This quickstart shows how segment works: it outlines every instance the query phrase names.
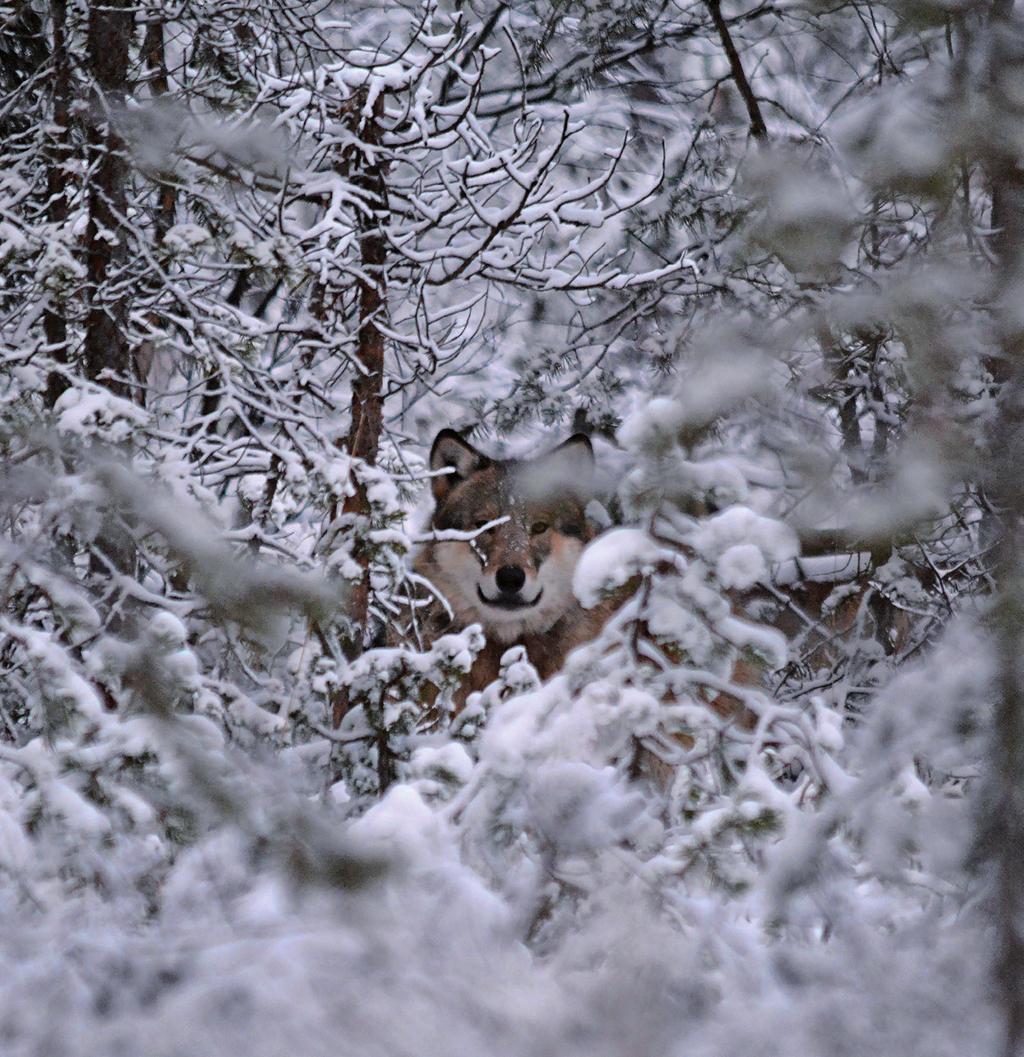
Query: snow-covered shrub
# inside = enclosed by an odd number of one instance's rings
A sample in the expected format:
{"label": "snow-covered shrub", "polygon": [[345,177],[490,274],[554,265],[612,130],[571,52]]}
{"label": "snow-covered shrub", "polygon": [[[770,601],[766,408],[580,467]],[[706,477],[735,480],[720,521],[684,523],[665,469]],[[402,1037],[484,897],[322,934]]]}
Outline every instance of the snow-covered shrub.
{"label": "snow-covered shrub", "polygon": [[[902,3],[811,8],[548,0],[137,5],[41,0],[0,11],[0,1051],[13,1057],[136,1054],[653,1054],[977,1055],[995,1053],[1019,999],[1020,808],[1018,523],[1019,144],[1013,14]],[[594,435],[608,504],[589,511],[608,530],[585,551],[573,585],[583,606],[619,603],[601,633],[543,683],[521,645],[506,651],[496,680],[457,709],[458,686],[484,642],[473,626],[430,642],[421,617],[442,600],[408,565],[429,501],[426,442],[440,427],[468,428],[511,456],[579,429]]]}

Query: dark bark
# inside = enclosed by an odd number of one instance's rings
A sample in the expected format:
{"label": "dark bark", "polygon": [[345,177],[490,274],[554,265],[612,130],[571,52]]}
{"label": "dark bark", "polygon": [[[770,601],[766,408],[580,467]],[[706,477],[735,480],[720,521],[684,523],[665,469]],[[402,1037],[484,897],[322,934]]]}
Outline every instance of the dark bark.
{"label": "dark bark", "polygon": [[373,150],[380,144],[379,118],[382,113],[382,100],[379,96],[372,116],[362,134],[362,140],[372,151],[353,178],[354,183],[369,194],[377,206],[376,214],[365,218],[360,239],[361,274],[359,285],[358,372],[352,384],[351,422],[348,437],[348,450],[351,455],[371,464],[377,460],[383,417],[384,336],[379,326],[386,308],[386,288],[385,281],[386,243],[380,227],[386,202],[385,167]]}
{"label": "dark bark", "polygon": [[[168,94],[170,89],[164,42],[164,22],[154,15],[153,20],[148,23],[142,46],[142,53],[147,69],[147,84],[156,104],[155,117],[160,120],[159,101]],[[175,222],[177,206],[177,196],[171,171],[158,174],[154,207],[153,242],[158,249]],[[146,339],[135,348],[134,363],[140,382],[144,383],[150,380],[156,347],[154,341]],[[155,332],[159,333],[162,321],[158,311],[148,312],[148,322]],[[147,283],[155,300],[159,293],[160,278],[154,275]],[[141,384],[138,391],[139,402],[143,403],[147,389]]]}
{"label": "dark bark", "polygon": [[[155,99],[159,100],[169,94],[169,76],[166,63],[164,39],[164,23],[160,18],[154,18],[147,27],[143,45],[145,60],[150,72],[149,83],[150,89]],[[168,173],[160,184],[157,196],[154,232],[154,241],[159,244],[175,222],[177,194]]]}
{"label": "dark bark", "polygon": [[[128,254],[128,232],[125,225],[129,165],[126,146],[117,126],[124,111],[135,10],[128,0],[93,0],[89,5],[86,47],[86,70],[90,80],[88,152],[88,220],[85,236],[87,300],[83,354],[85,377],[123,398],[132,398],[134,371],[127,331],[131,286],[124,281]],[[111,511],[93,545],[93,568],[96,575],[109,577],[111,566],[125,576],[134,577],[137,557],[129,519],[122,520]],[[116,630],[123,626],[124,613],[114,613],[108,626]]]}
{"label": "dark bark", "polygon": [[[383,383],[385,340],[380,325],[386,313],[386,243],[380,227],[387,205],[386,166],[377,150],[381,135],[380,121],[383,111],[383,98],[378,97],[371,116],[358,132],[362,146],[350,148],[342,163],[348,178],[366,193],[375,205],[372,215],[364,216],[360,240],[361,275],[358,285],[358,338],[355,369],[351,397],[351,417],[346,447],[351,456],[371,465],[377,460],[383,423]],[[360,581],[351,592],[347,607],[348,633],[342,645],[349,660],[362,653],[369,618],[371,554],[364,544],[355,555],[363,570]],[[354,481],[354,492],[344,500],[342,512],[358,529],[367,527],[371,511],[365,488],[359,481]],[[347,694],[339,694],[333,704],[333,722],[338,725],[348,708]],[[349,109],[353,122],[358,122],[365,99],[359,94]],[[386,745],[378,748],[382,756],[388,751]]]}
{"label": "dark bark", "polygon": [[731,76],[745,104],[750,122],[750,133],[759,140],[766,141],[768,137],[767,129],[755,94],[743,66],[741,58],[733,40],[727,23],[722,14],[720,0],[707,0],[707,5],[730,66]]}
{"label": "dark bark", "polygon": [[87,59],[93,85],[89,155],[90,164],[89,217],[86,233],[86,262],[89,299],[84,346],[85,371],[88,379],[100,381],[119,396],[131,395],[131,366],[127,332],[128,290],[112,288],[123,269],[127,258],[127,232],[122,228],[127,206],[126,186],[128,173],[127,149],[116,127],[126,97],[130,44],[135,10],[127,0],[107,0],[89,5]]}
{"label": "dark bark", "polygon": [[[69,55],[66,46],[67,12],[66,0],[51,0],[53,81],[52,119],[54,130],[47,161],[47,221],[55,231],[64,226],[68,216],[68,200],[66,192],[66,183],[70,176],[65,166],[70,154],[70,110],[72,99],[72,86]],[[67,324],[64,305],[58,301],[48,305],[44,311],[43,324],[45,338],[51,358],[66,366],[69,362]],[[54,371],[47,378],[46,403],[51,409],[70,383],[64,374]]]}

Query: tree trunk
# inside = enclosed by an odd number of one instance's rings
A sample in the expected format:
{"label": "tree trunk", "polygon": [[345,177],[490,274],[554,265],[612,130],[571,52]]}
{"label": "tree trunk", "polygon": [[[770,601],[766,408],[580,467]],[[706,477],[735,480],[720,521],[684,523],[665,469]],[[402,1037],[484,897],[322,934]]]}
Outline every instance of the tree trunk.
{"label": "tree trunk", "polygon": [[[166,62],[164,38],[164,22],[157,16],[147,26],[143,47],[145,60],[150,72],[150,89],[155,100],[159,100],[168,95],[170,89],[168,72]],[[174,224],[177,204],[177,195],[171,180],[171,174],[167,174],[158,189],[154,230],[154,241],[159,244]]]}
{"label": "tree trunk", "polygon": [[[358,336],[355,371],[351,396],[351,418],[346,447],[350,455],[372,466],[377,461],[383,421],[384,334],[379,326],[386,311],[386,242],[380,228],[387,209],[386,166],[376,149],[381,141],[380,119],[383,112],[383,100],[379,97],[359,133],[360,142],[370,149],[351,148],[343,163],[347,177],[367,194],[374,205],[374,214],[364,217],[360,240],[361,275],[358,285]],[[355,557],[362,568],[362,577],[350,595],[347,610],[349,630],[342,645],[348,659],[352,660],[363,651],[369,617],[371,553],[364,542],[356,550]],[[364,484],[354,479],[354,492],[343,501],[342,514],[352,521],[358,535],[367,527],[371,511]],[[347,694],[341,693],[333,701],[333,723],[338,726],[348,708]],[[353,122],[359,122],[365,98],[360,92],[349,107]],[[390,772],[383,758],[378,766],[382,775]],[[387,745],[380,745],[379,752],[386,753]]]}
{"label": "tree trunk", "polygon": [[[72,100],[72,87],[69,57],[66,44],[67,16],[66,0],[51,0],[53,76],[53,103],[52,118],[54,130],[47,163],[47,220],[55,235],[65,225],[68,215],[68,202],[65,187],[70,175],[65,166],[70,154],[70,108]],[[59,300],[45,307],[43,322],[44,334],[50,356],[60,364],[67,365],[69,361],[65,307]],[[70,383],[64,374],[54,371],[47,377],[46,405],[51,408]]]}
{"label": "tree trunk", "polygon": [[[159,101],[169,93],[170,87],[164,44],[164,21],[154,14],[146,29],[142,49],[147,71],[148,86],[154,100],[159,106]],[[176,221],[177,197],[172,172],[163,172],[157,176],[157,191],[154,204],[153,243],[158,253],[165,237]],[[156,343],[147,337],[137,344],[134,354],[134,366],[141,383],[152,383]],[[150,311],[147,316],[149,324],[156,333],[160,333],[162,320],[158,311]],[[157,299],[160,285],[160,277],[154,273],[147,284],[150,295]],[[146,388],[140,387],[139,402],[144,403]],[[158,109],[156,113],[158,121],[161,116]]]}
{"label": "tree trunk", "polygon": [[126,186],[128,171],[126,148],[115,127],[125,103],[134,7],[126,0],[94,0],[89,9],[87,47],[88,68],[93,80],[92,119],[89,148],[90,174],[86,252],[88,303],[84,348],[86,376],[121,396],[131,395],[131,368],[127,333],[128,290],[115,288],[127,261],[127,234],[123,227],[127,204]]}

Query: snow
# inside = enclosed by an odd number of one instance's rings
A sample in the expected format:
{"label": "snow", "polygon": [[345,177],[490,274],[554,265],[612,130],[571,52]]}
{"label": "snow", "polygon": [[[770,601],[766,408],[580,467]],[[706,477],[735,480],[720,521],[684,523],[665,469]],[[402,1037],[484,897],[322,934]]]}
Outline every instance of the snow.
{"label": "snow", "polygon": [[[125,39],[131,84],[107,86],[100,110],[121,161],[105,167],[96,130],[96,5],[68,5],[65,49],[4,48],[9,133],[0,145],[0,938],[0,1048],[4,1056],[501,1057],[726,1057],[730,1055],[969,1057],[1001,1053],[1009,996],[992,985],[995,956],[1012,936],[1014,848],[1016,741],[1005,726],[1020,642],[1008,526],[1019,520],[1013,386],[998,369],[1024,318],[993,216],[1014,204],[985,155],[1017,144],[1005,39],[1014,22],[863,4],[799,14],[789,6],[725,11],[735,55],[707,15],[642,1],[473,5],[180,5],[170,20],[102,36],[111,58]],[[431,438],[454,429],[499,463],[551,451],[582,430],[597,453],[577,441],[510,492],[491,463],[463,465],[458,528],[435,528]],[[470,577],[513,561],[541,577],[553,622],[517,641],[489,641]],[[414,544],[466,549],[468,609],[446,605],[410,558]],[[865,550],[805,557],[798,542],[831,534]],[[70,125],[58,111],[64,73],[71,80]],[[53,37],[52,10],[21,4]]]}
{"label": "snow", "polygon": [[184,623],[172,613],[162,610],[150,619],[148,631],[150,636],[157,645],[170,649],[183,647],[187,639],[187,633]]}
{"label": "snow", "polygon": [[[781,521],[763,516],[746,506],[736,505],[705,520],[693,534],[693,545],[705,558],[721,561],[728,551],[736,547],[755,548],[766,562],[781,562],[799,555],[799,542],[795,532]],[[732,560],[740,565],[749,563],[750,550],[744,550]]]}
{"label": "snow", "polygon": [[741,648],[750,648],[764,656],[774,668],[781,668],[787,663],[789,651],[785,635],[774,629],[730,616],[719,619],[715,624],[716,631],[729,642]]}
{"label": "snow", "polygon": [[148,419],[144,411],[129,401],[98,388],[90,390],[69,387],[59,398],[54,407],[58,429],[64,433],[95,437],[115,444],[128,438],[136,426],[144,424]]}
{"label": "snow", "polygon": [[164,236],[164,243],[170,250],[184,253],[190,251],[211,239],[211,233],[204,227],[194,224],[178,224],[169,229]]}
{"label": "snow", "polygon": [[764,581],[768,576],[768,570],[763,551],[752,542],[728,547],[717,559],[715,569],[718,580],[726,588],[734,588],[742,591],[751,588],[754,584]]}
{"label": "snow", "polygon": [[593,608],[607,594],[624,585],[635,576],[649,573],[661,562],[676,562],[680,560],[673,553],[658,545],[644,530],[635,528],[616,528],[600,536],[586,548],[576,567],[573,578],[573,591],[584,608]]}
{"label": "snow", "polygon": [[542,840],[561,852],[570,855],[606,846],[624,838],[632,825],[645,808],[644,800],[638,793],[621,787],[616,772],[611,768],[597,769],[580,762],[562,761],[543,765],[532,778],[527,794],[533,821]]}

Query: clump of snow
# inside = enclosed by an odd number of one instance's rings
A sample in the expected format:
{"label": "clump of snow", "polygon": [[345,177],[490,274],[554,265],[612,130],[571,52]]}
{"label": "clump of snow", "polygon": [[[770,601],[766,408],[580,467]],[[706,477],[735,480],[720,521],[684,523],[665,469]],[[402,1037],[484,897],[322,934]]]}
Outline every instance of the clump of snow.
{"label": "clump of snow", "polygon": [[665,440],[671,442],[686,421],[685,410],[679,401],[668,397],[658,397],[648,401],[621,425],[617,435],[620,442],[628,449],[635,450],[664,446]]}
{"label": "clump of snow", "polygon": [[[767,563],[776,563],[795,558],[799,553],[799,540],[791,528],[778,520],[764,516],[745,506],[736,505],[701,522],[694,531],[691,538],[692,545],[704,558],[713,562],[720,574],[724,573],[734,583],[722,585],[741,587],[751,585],[764,577]],[[754,552],[761,554],[760,566]]]}
{"label": "clump of snow", "polygon": [[607,594],[624,585],[636,575],[651,572],[660,563],[678,564],[681,560],[675,553],[659,545],[646,531],[636,528],[618,528],[605,533],[589,544],[581,556],[574,573],[573,588],[576,597],[585,608],[592,608]]}
{"label": "clump of snow", "polygon": [[581,762],[568,760],[544,763],[531,778],[527,797],[531,812],[531,822],[537,829],[543,841],[568,854],[576,854],[596,848],[602,848],[623,839],[644,810],[645,801],[638,791],[628,789],[612,767],[596,768]]}
{"label": "clump of snow", "polygon": [[854,214],[854,206],[840,183],[823,171],[808,170],[804,160],[783,154],[765,152],[748,167],[747,188],[761,207],[751,226],[751,239],[778,255],[793,273],[811,278],[831,276],[839,262],[850,236]]}
{"label": "clump of snow", "polygon": [[939,188],[948,176],[951,141],[964,132],[956,123],[938,121],[934,108],[938,100],[917,87],[903,86],[869,94],[846,112],[838,128],[841,141],[864,176],[877,186],[894,187],[917,192]]}
{"label": "clump of snow", "polygon": [[450,743],[439,745],[422,745],[413,752],[408,765],[408,774],[410,779],[426,779],[464,784],[469,780],[474,766],[474,762],[464,746],[458,743]]}
{"label": "clump of snow", "polygon": [[758,624],[733,616],[727,616],[715,621],[715,630],[727,641],[742,649],[750,649],[765,657],[773,667],[780,668],[788,661],[789,647],[786,637],[782,632],[762,624]]}
{"label": "clump of snow", "polygon": [[107,390],[72,387],[61,394],[54,406],[58,430],[63,433],[97,438],[110,443],[121,443],[131,436],[135,428],[146,423],[148,419],[145,411],[130,401],[116,396]]}
{"label": "clump of snow", "polygon": [[716,575],[720,584],[727,589],[747,590],[757,583],[767,579],[768,571],[763,552],[753,543],[732,545],[719,557],[715,565]]}
{"label": "clump of snow", "polygon": [[183,223],[171,227],[164,236],[164,245],[173,252],[186,253],[211,241],[211,235],[208,229],[193,223]]}
{"label": "clump of snow", "polygon": [[646,608],[646,623],[651,634],[658,641],[671,642],[688,657],[694,659],[708,657],[713,650],[714,641],[709,627],[694,610],[693,606],[670,596],[668,590],[654,593]]}
{"label": "clump of snow", "polygon": [[148,628],[148,634],[155,645],[167,649],[178,649],[184,646],[187,640],[187,631],[182,621],[172,613],[166,610],[162,610],[155,614],[150,620]]}

